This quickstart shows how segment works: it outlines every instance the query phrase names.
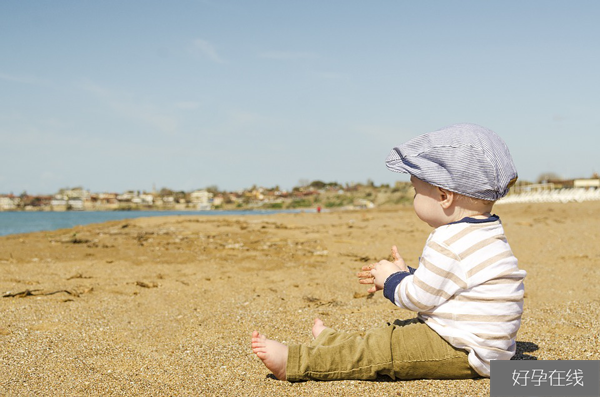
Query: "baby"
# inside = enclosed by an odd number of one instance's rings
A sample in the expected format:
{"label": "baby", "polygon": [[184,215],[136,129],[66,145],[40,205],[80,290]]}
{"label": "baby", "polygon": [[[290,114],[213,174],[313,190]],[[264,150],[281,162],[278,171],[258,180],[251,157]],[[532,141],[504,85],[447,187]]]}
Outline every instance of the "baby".
{"label": "baby", "polygon": [[396,379],[460,379],[490,376],[490,360],[509,360],[516,351],[515,338],[521,323],[524,289],[523,282],[526,272],[520,269],[507,241],[499,217],[491,213],[495,201],[506,195],[518,176],[506,143],[493,132],[475,124],[456,124],[437,131],[421,135],[392,150],[386,161],[389,170],[410,174],[415,193],[413,206],[418,217],[434,229],[428,238],[416,269],[406,266],[396,247],[392,247],[393,262],[385,260],[362,268],[358,275],[360,284],[372,284],[368,292],[383,291],[383,295],[397,306],[417,312],[417,317],[371,329],[363,333],[333,331],[316,318],[312,330],[314,340],[309,344],[288,346],[267,338],[255,330],[252,335],[252,350],[278,379],[291,381],[310,380],[374,379],[383,375]]}

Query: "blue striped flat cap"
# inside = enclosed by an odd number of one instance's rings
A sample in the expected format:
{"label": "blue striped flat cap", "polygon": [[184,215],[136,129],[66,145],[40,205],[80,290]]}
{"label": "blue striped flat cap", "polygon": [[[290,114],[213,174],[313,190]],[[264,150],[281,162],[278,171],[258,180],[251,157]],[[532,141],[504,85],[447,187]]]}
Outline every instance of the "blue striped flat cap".
{"label": "blue striped flat cap", "polygon": [[418,136],[392,150],[386,160],[386,167],[394,172],[407,173],[430,184],[470,197],[494,201],[505,196],[518,177],[517,172],[508,148],[504,141],[494,132],[478,125],[465,123],[452,125],[445,128]]}

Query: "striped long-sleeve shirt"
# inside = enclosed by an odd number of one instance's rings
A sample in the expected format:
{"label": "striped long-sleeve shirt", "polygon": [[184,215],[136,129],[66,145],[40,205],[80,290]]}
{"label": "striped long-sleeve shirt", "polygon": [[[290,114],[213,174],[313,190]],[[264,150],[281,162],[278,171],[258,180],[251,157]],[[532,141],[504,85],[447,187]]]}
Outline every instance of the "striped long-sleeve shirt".
{"label": "striped long-sleeve shirt", "polygon": [[421,319],[454,347],[469,351],[469,363],[481,376],[490,376],[490,360],[508,360],[514,355],[516,348],[515,338],[521,323],[524,289],[523,282],[526,272],[518,268],[517,261],[506,239],[502,225],[497,215],[484,220],[467,218],[458,222],[438,227],[429,236],[417,269],[414,274],[402,273],[393,276],[385,283],[389,296],[396,305],[417,312]]}

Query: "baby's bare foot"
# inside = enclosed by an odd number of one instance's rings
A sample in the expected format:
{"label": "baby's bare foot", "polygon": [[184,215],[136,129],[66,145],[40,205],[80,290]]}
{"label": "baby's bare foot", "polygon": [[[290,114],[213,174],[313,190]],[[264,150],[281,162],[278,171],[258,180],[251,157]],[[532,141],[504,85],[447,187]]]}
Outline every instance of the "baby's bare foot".
{"label": "baby's bare foot", "polygon": [[316,339],[319,335],[326,327],[325,327],[323,321],[318,318],[317,317],[314,321],[314,324],[312,330],[313,337]]}
{"label": "baby's bare foot", "polygon": [[252,350],[262,361],[265,366],[273,373],[278,380],[286,380],[286,367],[288,355],[288,347],[285,345],[276,341],[268,339],[263,335],[260,334],[255,330],[252,335]]}

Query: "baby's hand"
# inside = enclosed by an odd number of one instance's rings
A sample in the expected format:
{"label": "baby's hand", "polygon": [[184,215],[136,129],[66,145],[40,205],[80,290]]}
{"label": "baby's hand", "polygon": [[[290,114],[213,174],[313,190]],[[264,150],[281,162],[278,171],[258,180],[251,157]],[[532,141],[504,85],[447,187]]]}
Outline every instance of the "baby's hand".
{"label": "baby's hand", "polygon": [[384,289],[384,284],[389,276],[402,270],[399,266],[394,263],[390,262],[386,260],[383,260],[375,264],[371,272],[373,279],[374,286],[371,289],[375,288],[375,291]]}
{"label": "baby's hand", "polygon": [[392,246],[392,255],[394,262],[383,260],[377,263],[361,267],[363,271],[358,273],[359,283],[364,284],[375,284],[367,292],[372,293],[383,289],[385,282],[390,275],[400,271],[409,271],[409,270],[404,261],[399,254],[396,246]]}
{"label": "baby's hand", "polygon": [[409,270],[408,266],[405,263],[403,259],[400,255],[396,246],[392,246],[392,256],[394,260],[394,264],[398,266],[401,270],[402,271],[408,272]]}
{"label": "baby's hand", "polygon": [[375,284],[366,292],[373,293],[379,290],[382,290],[385,282],[390,275],[397,272],[402,271],[400,267],[393,263],[386,260],[383,260],[377,263],[362,267],[363,271],[358,273],[359,283],[364,284]]}
{"label": "baby's hand", "polygon": [[[359,279],[359,283],[364,284],[374,284],[374,278],[372,274],[371,275],[371,270],[374,268],[375,264],[371,264],[371,265],[364,266],[361,268],[362,272],[359,272],[357,275]],[[367,292],[372,293],[376,292],[377,288],[374,286],[370,288]]]}

